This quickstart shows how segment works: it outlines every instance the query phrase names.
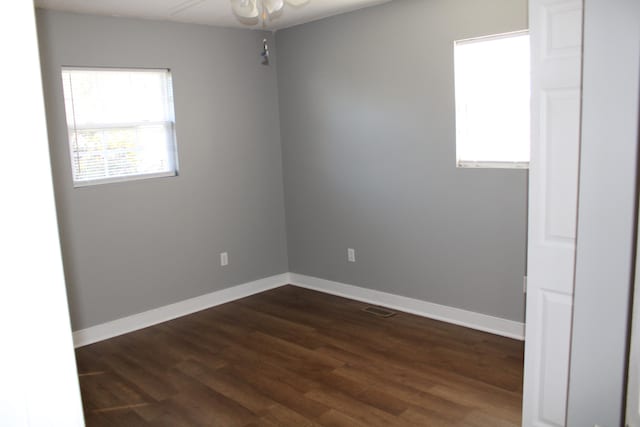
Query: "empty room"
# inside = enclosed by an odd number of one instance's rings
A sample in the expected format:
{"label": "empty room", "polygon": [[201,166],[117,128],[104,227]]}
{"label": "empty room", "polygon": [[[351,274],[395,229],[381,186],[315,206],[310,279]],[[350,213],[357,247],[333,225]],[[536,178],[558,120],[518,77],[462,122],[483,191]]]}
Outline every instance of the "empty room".
{"label": "empty room", "polygon": [[5,245],[13,252],[5,272],[15,283],[7,300],[5,324],[23,325],[7,334],[8,348],[0,424],[12,426],[601,426],[640,426],[640,343],[633,301],[636,257],[640,5],[630,0],[191,0],[136,1],[36,0],[5,15],[7,56],[17,58],[5,81],[16,137],[35,144],[8,144],[9,161],[2,189],[9,206],[22,206],[5,219]]}

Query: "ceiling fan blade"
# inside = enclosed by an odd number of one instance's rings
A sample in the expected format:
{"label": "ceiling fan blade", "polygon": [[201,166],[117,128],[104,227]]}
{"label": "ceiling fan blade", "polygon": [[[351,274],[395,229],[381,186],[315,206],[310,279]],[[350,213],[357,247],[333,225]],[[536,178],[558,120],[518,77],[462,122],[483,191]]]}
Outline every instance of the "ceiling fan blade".
{"label": "ceiling fan blade", "polygon": [[284,5],[284,0],[262,0],[263,6],[266,10],[268,15],[271,16],[278,13],[283,9]]}
{"label": "ceiling fan blade", "polygon": [[287,4],[288,4],[295,7],[301,6],[305,4],[309,3],[310,0],[285,0]]}
{"label": "ceiling fan blade", "polygon": [[259,11],[255,0],[231,0],[231,4],[233,12],[238,16],[242,18],[249,19],[255,19],[259,17]]}

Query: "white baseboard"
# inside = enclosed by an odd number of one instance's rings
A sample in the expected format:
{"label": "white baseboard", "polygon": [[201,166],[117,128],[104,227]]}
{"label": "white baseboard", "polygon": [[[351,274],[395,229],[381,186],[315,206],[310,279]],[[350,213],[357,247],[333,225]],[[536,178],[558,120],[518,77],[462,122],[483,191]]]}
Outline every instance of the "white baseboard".
{"label": "white baseboard", "polygon": [[379,291],[294,273],[284,273],[228,288],[101,324],[73,332],[74,347],[80,347],[157,324],[288,284],[390,308],[409,313],[524,341],[524,324],[522,323],[447,306]]}
{"label": "white baseboard", "polygon": [[73,332],[73,341],[76,348],[154,325],[215,306],[229,302],[284,285],[288,283],[289,275],[286,273],[265,278],[217,291],[133,315],[111,321],[91,327]]}
{"label": "white baseboard", "polygon": [[524,340],[524,327],[523,323],[447,306],[379,291],[294,273],[289,273],[288,283],[301,287],[368,303],[386,307],[413,314],[503,336],[520,340]]}

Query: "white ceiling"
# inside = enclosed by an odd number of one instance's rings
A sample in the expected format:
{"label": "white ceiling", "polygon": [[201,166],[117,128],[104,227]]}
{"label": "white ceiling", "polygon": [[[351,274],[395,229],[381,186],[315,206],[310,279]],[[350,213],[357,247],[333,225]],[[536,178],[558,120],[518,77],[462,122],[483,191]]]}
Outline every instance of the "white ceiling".
{"label": "white ceiling", "polygon": [[297,7],[286,5],[284,10],[280,16],[269,22],[263,28],[262,24],[251,26],[240,23],[232,12],[229,0],[35,0],[36,7],[48,9],[91,14],[140,18],[212,25],[226,27],[249,28],[275,30],[370,6],[387,2],[392,0],[310,0],[307,4]]}

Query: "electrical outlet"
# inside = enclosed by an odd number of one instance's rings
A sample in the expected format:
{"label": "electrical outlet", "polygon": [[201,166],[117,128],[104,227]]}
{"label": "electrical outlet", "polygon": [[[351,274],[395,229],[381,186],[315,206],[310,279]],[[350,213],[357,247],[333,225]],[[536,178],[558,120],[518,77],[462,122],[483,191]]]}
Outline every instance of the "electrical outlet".
{"label": "electrical outlet", "polygon": [[224,252],[220,253],[220,265],[223,266],[227,266],[229,263],[228,254],[227,252]]}
{"label": "electrical outlet", "polygon": [[348,262],[356,262],[355,255],[355,249],[351,248],[348,248],[347,251],[347,256]]}

